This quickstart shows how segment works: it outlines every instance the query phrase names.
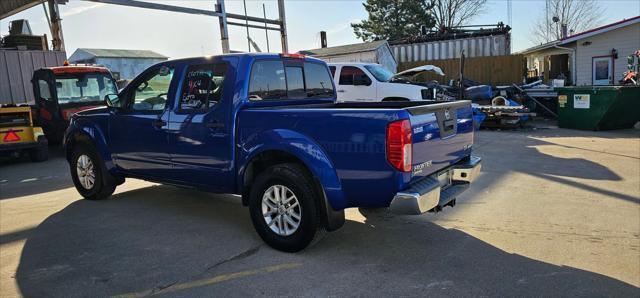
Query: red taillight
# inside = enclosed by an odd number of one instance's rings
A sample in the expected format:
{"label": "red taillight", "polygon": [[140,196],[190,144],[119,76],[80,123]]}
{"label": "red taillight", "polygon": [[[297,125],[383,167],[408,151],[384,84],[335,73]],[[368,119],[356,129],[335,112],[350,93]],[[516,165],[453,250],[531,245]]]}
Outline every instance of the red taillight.
{"label": "red taillight", "polygon": [[410,172],[412,167],[412,135],[410,121],[408,120],[401,120],[390,123],[387,128],[386,143],[387,159],[392,166],[398,170],[404,172]]}
{"label": "red taillight", "polygon": [[306,57],[306,55],[298,53],[281,53],[280,56],[284,58],[290,58],[301,59],[305,59]]}

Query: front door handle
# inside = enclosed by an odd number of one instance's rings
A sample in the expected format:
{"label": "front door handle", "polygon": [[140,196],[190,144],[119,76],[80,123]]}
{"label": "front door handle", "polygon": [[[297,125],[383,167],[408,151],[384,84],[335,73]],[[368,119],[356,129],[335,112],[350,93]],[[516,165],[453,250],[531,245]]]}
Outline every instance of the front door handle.
{"label": "front door handle", "polygon": [[152,126],[157,127],[155,128],[160,128],[166,125],[167,123],[166,121],[160,120],[155,120],[152,122]]}
{"label": "front door handle", "polygon": [[219,128],[223,128],[224,126],[224,124],[220,122],[216,121],[212,121],[214,122],[209,122],[204,125],[208,128],[216,129]]}
{"label": "front door handle", "polygon": [[337,90],[337,92],[343,93],[346,91],[344,90],[340,89],[342,90]]}

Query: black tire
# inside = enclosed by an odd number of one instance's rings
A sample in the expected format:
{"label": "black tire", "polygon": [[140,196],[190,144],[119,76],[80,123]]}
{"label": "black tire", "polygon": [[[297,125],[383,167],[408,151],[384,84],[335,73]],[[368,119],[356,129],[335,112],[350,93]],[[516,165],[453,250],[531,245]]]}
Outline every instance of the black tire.
{"label": "black tire", "polygon": [[45,134],[48,141],[48,144],[51,146],[58,146],[62,144],[63,142],[63,134],[61,133],[56,132],[52,132],[48,134]]}
{"label": "black tire", "polygon": [[[116,181],[112,175],[107,171],[102,160],[97,153],[94,147],[86,144],[77,144],[73,151],[71,159],[69,163],[72,179],[77,190],[85,199],[92,200],[101,200],[109,198],[116,188]],[[80,179],[78,175],[77,166],[79,159],[83,155],[88,157],[93,165],[94,181],[92,187],[87,189],[80,183]]]}
{"label": "black tire", "polygon": [[[320,197],[314,189],[311,175],[307,172],[305,168],[297,164],[291,163],[286,163],[272,166],[260,173],[252,186],[250,191],[249,204],[250,214],[254,227],[261,238],[270,246],[278,250],[289,252],[297,252],[316,242],[317,238],[323,235],[323,228],[321,222],[321,213],[318,208],[318,204]],[[280,185],[285,186],[291,190],[296,197],[301,208],[301,218],[298,228],[290,235],[286,236],[280,235],[275,232],[268,226],[262,213],[262,199],[265,193],[270,187],[276,185]]]}
{"label": "black tire", "polygon": [[34,162],[43,162],[47,160],[48,160],[49,155],[48,146],[45,142],[45,144],[40,144],[38,147],[30,149],[28,153],[29,153],[30,160]]}

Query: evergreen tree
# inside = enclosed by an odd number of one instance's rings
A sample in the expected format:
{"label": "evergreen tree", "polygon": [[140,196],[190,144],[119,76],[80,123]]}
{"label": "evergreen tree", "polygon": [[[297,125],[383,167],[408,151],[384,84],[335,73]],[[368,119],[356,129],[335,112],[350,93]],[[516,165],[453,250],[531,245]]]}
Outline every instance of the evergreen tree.
{"label": "evergreen tree", "polygon": [[357,37],[364,41],[368,41],[386,39],[392,40],[420,35],[420,27],[424,25],[428,28],[432,28],[436,24],[430,12],[434,4],[426,0],[367,0],[363,5],[369,15],[368,19],[358,23],[351,24]]}

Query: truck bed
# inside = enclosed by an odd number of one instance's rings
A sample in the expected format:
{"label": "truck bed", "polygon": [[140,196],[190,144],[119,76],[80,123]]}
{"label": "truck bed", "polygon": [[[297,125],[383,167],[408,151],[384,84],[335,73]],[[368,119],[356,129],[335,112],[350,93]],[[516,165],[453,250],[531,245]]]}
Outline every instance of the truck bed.
{"label": "truck bed", "polygon": [[[333,208],[345,208],[355,206],[382,207],[388,206],[389,200],[398,189],[424,177],[434,173],[470,155],[473,138],[473,128],[471,107],[468,101],[447,102],[431,101],[422,102],[384,102],[330,103],[251,108],[240,111],[238,117],[239,146],[245,153],[261,143],[259,136],[270,130],[274,138],[291,138],[290,134],[296,134],[302,140],[311,140],[321,148],[321,155],[326,156],[342,182],[340,186],[345,195],[344,204]],[[386,160],[386,133],[389,122],[409,118],[412,128],[413,153],[412,166],[418,169],[407,173],[397,172]],[[443,124],[445,111],[450,115],[449,123],[456,123],[446,131]]]}

